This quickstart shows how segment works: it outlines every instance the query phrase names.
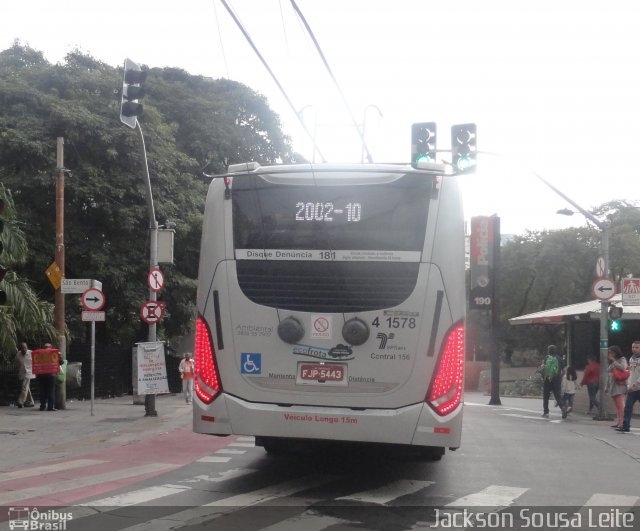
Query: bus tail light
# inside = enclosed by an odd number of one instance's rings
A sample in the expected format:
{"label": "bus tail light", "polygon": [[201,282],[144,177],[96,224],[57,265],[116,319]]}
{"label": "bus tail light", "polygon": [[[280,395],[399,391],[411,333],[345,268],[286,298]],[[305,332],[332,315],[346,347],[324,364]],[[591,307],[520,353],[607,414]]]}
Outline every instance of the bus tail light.
{"label": "bus tail light", "polygon": [[222,390],[219,374],[215,357],[215,350],[213,345],[210,331],[206,322],[202,316],[198,314],[196,322],[195,349],[194,355],[195,363],[195,371],[196,375],[194,385],[196,394],[200,400],[206,404],[211,403],[214,399]]}
{"label": "bus tail light", "polygon": [[445,339],[443,349],[432,381],[430,390],[427,396],[427,402],[439,416],[445,416],[457,408],[461,402],[463,387],[464,341],[464,325],[458,324],[449,331]]}

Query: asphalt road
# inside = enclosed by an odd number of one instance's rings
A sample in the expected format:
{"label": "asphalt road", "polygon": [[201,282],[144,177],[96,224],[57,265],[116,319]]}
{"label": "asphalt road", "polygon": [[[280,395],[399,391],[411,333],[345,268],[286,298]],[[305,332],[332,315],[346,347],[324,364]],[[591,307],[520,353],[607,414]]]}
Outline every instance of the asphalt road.
{"label": "asphalt road", "polygon": [[[473,527],[474,518],[495,518],[501,529],[523,528],[522,515],[528,527],[562,529],[579,522],[582,528],[619,528],[640,529],[640,430],[637,426],[631,434],[618,434],[606,424],[576,413],[563,422],[555,410],[547,420],[541,417],[541,400],[502,397],[502,406],[488,406],[489,397],[479,393],[466,393],[463,444],[457,452],[448,452],[440,462],[427,462],[385,451],[345,448],[274,457],[255,446],[251,437],[216,438],[192,434],[179,415],[169,422],[177,424],[174,430],[122,442],[122,433],[100,448],[40,461],[31,465],[0,470],[0,505],[18,504],[28,507],[67,507],[72,516],[65,529],[121,529],[136,530],[193,529],[303,531],[350,529],[393,530]],[[67,468],[47,471],[38,468],[57,465]],[[545,527],[533,524],[558,524]]]}

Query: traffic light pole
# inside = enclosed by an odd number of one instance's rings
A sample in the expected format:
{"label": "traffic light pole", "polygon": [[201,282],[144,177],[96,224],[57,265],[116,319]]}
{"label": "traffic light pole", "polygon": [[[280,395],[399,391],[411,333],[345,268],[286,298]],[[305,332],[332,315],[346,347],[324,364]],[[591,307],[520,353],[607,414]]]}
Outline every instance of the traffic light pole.
{"label": "traffic light pole", "polygon": [[[152,191],[150,180],[146,150],[143,133],[139,123],[136,119],[136,129],[139,135],[142,147],[142,151],[146,182],[146,196],[148,209],[150,238],[150,260],[149,258],[150,271],[158,267],[157,245],[158,225],[155,214]],[[155,394],[145,394],[145,416],[157,416],[156,403],[156,398]],[[152,323],[148,325],[148,342],[155,342],[157,338],[156,333],[156,324]],[[150,288],[149,291],[149,300],[155,302],[157,298],[156,292]]]}
{"label": "traffic light pole", "polygon": [[[607,382],[608,352],[608,313],[609,303],[602,299],[600,311],[600,334],[599,347],[600,357],[599,398],[599,406],[598,413],[593,418],[593,420],[611,420],[612,417],[607,414],[604,402],[604,390]],[[603,276],[608,276],[609,272],[609,224],[598,219],[594,215],[587,211],[539,175],[534,173],[542,182],[571,205],[596,226],[601,232],[601,255],[604,261]]]}

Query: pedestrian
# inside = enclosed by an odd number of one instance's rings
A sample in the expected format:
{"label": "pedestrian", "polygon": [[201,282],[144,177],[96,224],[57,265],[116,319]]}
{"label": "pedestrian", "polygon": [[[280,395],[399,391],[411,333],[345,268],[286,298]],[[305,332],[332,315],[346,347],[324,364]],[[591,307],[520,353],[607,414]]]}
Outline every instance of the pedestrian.
{"label": "pedestrian", "polygon": [[616,373],[615,369],[622,371],[626,371],[628,367],[627,361],[619,347],[614,345],[608,348],[608,358],[609,362],[607,383],[604,392],[610,394],[614,403],[616,410],[616,420],[612,428],[623,428],[625,397],[627,390],[626,381],[621,381],[616,378]]}
{"label": "pedestrian", "polygon": [[577,377],[575,369],[571,366],[567,366],[561,382],[561,391],[564,404],[567,409],[567,414],[571,412],[573,408],[575,394],[578,388]]}
{"label": "pedestrian", "polygon": [[564,364],[556,345],[549,345],[547,348],[547,353],[540,367],[543,379],[543,417],[547,418],[549,415],[549,399],[552,392],[555,399],[561,409],[563,420],[567,415],[567,409],[561,395],[561,384]]}
{"label": "pedestrian", "polygon": [[580,383],[581,387],[586,385],[589,399],[589,408],[588,413],[591,413],[592,409],[595,408],[599,411],[600,405],[597,396],[599,388],[600,376],[600,364],[598,358],[595,354],[588,355],[588,361],[585,367],[582,379]]}
{"label": "pedestrian", "polygon": [[28,349],[27,343],[22,342],[16,355],[16,363],[18,367],[18,373],[21,390],[17,402],[18,408],[27,407],[34,407],[34,402],[30,387],[31,380],[35,377],[32,371],[32,351]]}
{"label": "pedestrian", "polygon": [[635,402],[640,402],[640,340],[635,340],[632,344],[632,355],[628,362],[630,374],[627,380],[627,391],[623,422],[622,428],[619,429],[620,432],[630,432],[630,428],[631,418]]}
{"label": "pedestrian", "polygon": [[182,389],[186,403],[191,403],[193,395],[194,365],[190,352],[185,352],[184,357],[181,361],[178,369],[181,375],[182,381]]}
{"label": "pedestrian", "polygon": [[43,350],[45,358],[50,359],[57,358],[57,369],[53,372],[40,373],[36,375],[36,379],[39,385],[40,405],[40,411],[57,411],[55,407],[55,387],[56,375],[60,371],[59,367],[62,363],[62,358],[60,352],[49,343],[45,343]]}

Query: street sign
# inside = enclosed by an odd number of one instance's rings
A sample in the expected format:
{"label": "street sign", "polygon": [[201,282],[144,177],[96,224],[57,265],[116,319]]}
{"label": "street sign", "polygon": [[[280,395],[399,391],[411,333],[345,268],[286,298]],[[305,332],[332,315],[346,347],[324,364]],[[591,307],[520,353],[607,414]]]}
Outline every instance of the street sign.
{"label": "street sign", "polygon": [[161,320],[163,316],[164,312],[164,304],[156,301],[147,301],[140,306],[140,314],[143,321],[147,324],[154,324]]}
{"label": "street sign", "polygon": [[601,300],[608,300],[612,298],[616,293],[615,283],[612,279],[604,277],[606,278],[600,278],[593,282],[592,287],[592,294],[597,298]]}
{"label": "street sign", "polygon": [[61,280],[61,292],[64,294],[81,294],[85,291],[90,288],[96,288],[100,290],[102,289],[102,283],[99,281],[91,279],[65,279],[67,278]]}
{"label": "street sign", "polygon": [[54,288],[55,289],[59,289],[62,278],[62,274],[61,270],[55,261],[45,270],[45,274],[49,281]]}
{"label": "street sign", "polygon": [[622,306],[640,306],[640,278],[624,278],[621,283],[622,299]]}
{"label": "street sign", "polygon": [[101,322],[105,321],[105,311],[83,311],[81,315],[82,315],[82,321],[89,322]]}
{"label": "street sign", "polygon": [[606,272],[605,269],[605,260],[603,256],[599,256],[596,263],[596,269],[595,267],[596,277],[599,278],[603,278]]}
{"label": "street sign", "polygon": [[89,288],[82,293],[81,298],[81,302],[86,311],[99,311],[104,307],[105,303],[105,297],[102,291],[96,288]]}
{"label": "street sign", "polygon": [[164,277],[162,272],[159,268],[154,268],[149,272],[148,277],[148,284],[151,290],[156,292],[160,291],[163,287],[164,283]]}

